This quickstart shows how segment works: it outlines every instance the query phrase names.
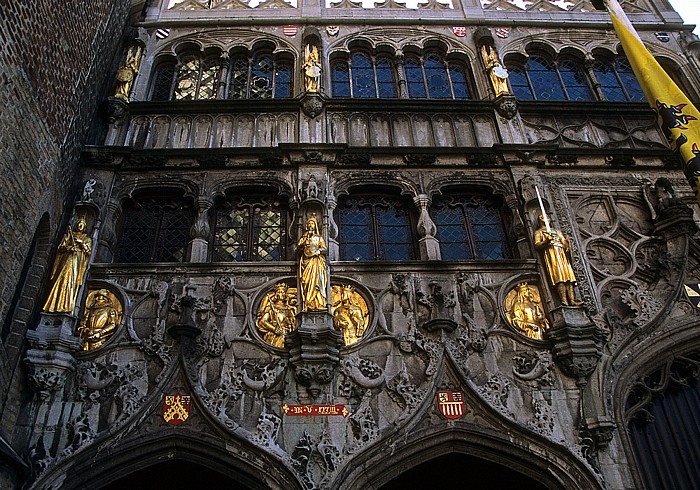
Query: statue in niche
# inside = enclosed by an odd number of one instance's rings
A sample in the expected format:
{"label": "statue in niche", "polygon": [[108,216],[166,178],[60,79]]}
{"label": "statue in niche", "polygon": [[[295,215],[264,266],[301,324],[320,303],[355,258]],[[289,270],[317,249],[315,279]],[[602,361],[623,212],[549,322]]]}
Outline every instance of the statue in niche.
{"label": "statue in niche", "polygon": [[299,271],[301,299],[300,303],[303,311],[326,311],[328,302],[327,294],[328,274],[325,257],[327,250],[325,243],[320,234],[316,214],[314,212],[306,223],[306,231],[300,239],[297,246],[297,252],[300,256],[299,265]]}
{"label": "statue in niche", "polygon": [[365,301],[360,294],[356,292],[355,288],[349,285],[343,285],[341,286],[332,286],[331,290],[332,306],[331,308],[335,327],[343,334],[345,346],[351,345],[357,342],[363,335],[368,325],[369,317],[369,312]]}
{"label": "statue in niche", "polygon": [[482,45],[481,53],[484,65],[489,75],[490,80],[496,96],[510,93],[507,83],[508,73],[501,63],[498,54],[493,46],[487,45]]}
{"label": "statue in niche", "polygon": [[76,301],[80,286],[82,285],[92,249],[92,239],[85,234],[86,226],[85,216],[80,216],[75,225],[75,231],[69,227],[58,247],[50,278],[51,288],[47,299],[43,307],[43,311],[49,313],[73,313],[76,305]]}
{"label": "statue in niche", "polygon": [[542,252],[551,284],[555,287],[560,299],[561,303],[566,306],[579,306],[583,303],[575,300],[574,287],[576,283],[576,279],[570,261],[570,243],[569,238],[564,236],[559,230],[551,228],[543,215],[540,215],[538,220],[540,226],[534,233],[534,247]]}
{"label": "statue in niche", "polygon": [[307,93],[318,93],[320,89],[321,68],[318,47],[308,44],[304,48],[304,64],[303,64],[305,83],[305,89]]}
{"label": "statue in niche", "polygon": [[84,342],[84,350],[89,350],[97,348],[104,344],[114,333],[120,324],[122,316],[122,307],[120,302],[114,294],[106,289],[95,290],[90,291],[87,297],[85,313],[78,327],[78,333],[80,337]]}
{"label": "statue in niche", "polygon": [[117,69],[116,82],[116,86],[115,97],[128,101],[132,86],[140,65],[142,54],[142,47],[138,45],[132,45],[127,52],[125,63]]}
{"label": "statue in niche", "polygon": [[287,284],[279,283],[274,286],[274,290],[270,292],[262,299],[257,315],[256,322],[258,329],[263,335],[264,340],[275,347],[284,347],[284,336],[292,331],[296,328],[296,315],[297,311],[296,306],[296,288],[290,288]]}
{"label": "statue in niche", "polygon": [[535,286],[524,282],[517,285],[515,289],[511,290],[505,298],[505,307],[507,319],[511,325],[518,329],[521,333],[530,338],[537,340],[542,340],[544,332],[549,328],[549,323],[545,316],[540,294],[539,289]]}

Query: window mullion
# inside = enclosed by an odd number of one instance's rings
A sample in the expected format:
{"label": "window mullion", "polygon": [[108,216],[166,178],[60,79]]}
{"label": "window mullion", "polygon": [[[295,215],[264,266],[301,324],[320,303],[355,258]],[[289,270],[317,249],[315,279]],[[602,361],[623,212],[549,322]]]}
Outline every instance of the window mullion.
{"label": "window mullion", "polygon": [[571,97],[569,96],[567,88],[565,83],[564,82],[560,72],[559,66],[559,62],[555,62],[557,63],[554,63],[554,68],[561,87],[566,98],[566,100],[571,100]]}
{"label": "window mullion", "polygon": [[377,205],[372,203],[370,206],[371,214],[371,221],[373,236],[372,244],[374,248],[373,254],[374,260],[378,261],[381,260],[380,253],[380,242],[379,227],[376,209]]}
{"label": "window mullion", "polygon": [[452,82],[451,75],[450,64],[445,60],[444,64],[451,96],[452,100],[456,99],[454,91],[453,83]]}
{"label": "window mullion", "polygon": [[374,81],[375,91],[375,97],[378,98],[380,97],[379,86],[377,76],[377,74],[376,57],[372,56],[371,59],[372,68]]}
{"label": "window mullion", "polygon": [[421,71],[424,87],[426,95],[426,98],[430,99],[431,97],[429,86],[427,80],[427,76],[425,72],[425,70],[424,61],[425,61],[423,56],[419,57]]}

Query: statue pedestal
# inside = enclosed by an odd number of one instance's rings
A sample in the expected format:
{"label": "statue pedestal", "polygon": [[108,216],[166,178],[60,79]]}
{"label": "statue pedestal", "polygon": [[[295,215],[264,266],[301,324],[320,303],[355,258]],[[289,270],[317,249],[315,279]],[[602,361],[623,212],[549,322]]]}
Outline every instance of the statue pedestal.
{"label": "statue pedestal", "polygon": [[297,316],[298,328],[286,337],[286,346],[290,351],[290,361],[294,368],[296,381],[307,389],[310,395],[315,398],[320,394],[322,386],[328,384],[332,380],[333,372],[339,363],[339,353],[343,343],[343,338],[341,333],[335,330],[332,315],[327,312],[302,312]]}
{"label": "statue pedestal", "polygon": [[575,379],[578,386],[586,386],[588,378],[597,366],[598,361],[602,355],[602,348],[604,340],[603,334],[588,316],[586,311],[583,307],[561,306],[551,311],[552,327],[545,333],[545,337],[553,344],[552,351],[555,359],[566,375]]}

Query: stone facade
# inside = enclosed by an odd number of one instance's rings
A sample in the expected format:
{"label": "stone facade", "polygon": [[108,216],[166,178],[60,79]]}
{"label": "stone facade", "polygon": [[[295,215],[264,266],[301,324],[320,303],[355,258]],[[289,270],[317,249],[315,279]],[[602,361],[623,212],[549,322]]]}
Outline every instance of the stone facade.
{"label": "stone facade", "polygon": [[[256,6],[236,1],[147,2],[141,22],[120,45],[93,47],[92,68],[125,65],[126,45],[144,51],[128,97],[107,97],[96,79],[66,91],[90,94],[69,127],[59,109],[49,118],[45,99],[26,92],[21,101],[39,100],[26,124],[59,155],[67,169],[75,165],[74,152],[85,134],[83,116],[99,94],[105,102],[106,121],[94,129],[103,139],[84,146],[81,169],[43,199],[67,199],[69,189],[82,189],[65,214],[85,215],[94,250],[75,313],[43,313],[27,336],[26,372],[16,378],[4,406],[25,407],[22,419],[2,417],[17,460],[26,462],[27,470],[19,479],[29,488],[100,488],[156,467],[166,458],[203,465],[251,488],[380,488],[421,463],[452,453],[493,461],[541,483],[541,488],[642,488],[646,483],[629,427],[682,370],[692,390],[698,378],[697,306],[684,287],[698,284],[697,204],[650,110],[643,104],[602,101],[529,101],[495,93],[479,52],[486,41],[506,60],[523,53],[578,53],[592,71],[594,55],[618,51],[606,14],[594,12],[588,2],[461,2],[408,5],[389,1],[367,8],[358,3],[268,0]],[[389,53],[399,60],[436,51],[469,67],[470,100],[411,99],[400,82],[396,98],[332,97],[333,61],[360,48],[373,56]],[[329,265],[329,291],[344,284],[367,304],[367,324],[356,343],[345,342],[337,328],[337,302],[322,311],[306,311],[295,302],[295,319],[280,348],[269,343],[258,326],[263,305],[277,284],[300,288],[297,243],[312,215],[318,216]],[[292,97],[226,98],[226,83],[216,85],[211,100],[154,100],[160,71],[168,62],[180,68],[188,57],[228,60],[261,52],[292,64]],[[414,237],[412,260],[366,260],[348,253],[342,210],[352,196],[369,195],[380,204],[391,198],[407,208]],[[447,260],[435,206],[443,199],[468,194],[497,204],[507,250],[497,259]],[[220,209],[251,194],[268,196],[287,213],[278,260],[221,259]],[[679,28],[677,15],[658,0],[625,3],[643,38],[697,101],[700,73],[696,39]],[[563,305],[534,239],[542,211],[569,240],[571,265],[576,278],[575,301]],[[152,208],[177,210],[184,221],[139,221],[159,237],[174,236],[176,225],[184,230],[185,243],[171,246],[171,260],[155,260],[159,252],[130,243],[143,256],[127,262],[125,239],[138,211]],[[96,290],[109,294],[113,332],[86,351],[80,338]],[[543,336],[526,336],[513,320],[511,297],[520,285],[528,285],[532,300],[547,318]],[[320,48],[320,91],[304,90],[303,47],[311,42]],[[460,393],[465,407],[457,418],[446,417],[438,404],[444,393]],[[127,9],[116,2],[103,25],[118,31]],[[57,217],[54,210],[40,249],[47,254]],[[19,277],[19,258],[4,267]],[[173,77],[171,92],[187,86]],[[54,131],[66,139],[54,146]],[[664,381],[646,382],[656,372]]]}

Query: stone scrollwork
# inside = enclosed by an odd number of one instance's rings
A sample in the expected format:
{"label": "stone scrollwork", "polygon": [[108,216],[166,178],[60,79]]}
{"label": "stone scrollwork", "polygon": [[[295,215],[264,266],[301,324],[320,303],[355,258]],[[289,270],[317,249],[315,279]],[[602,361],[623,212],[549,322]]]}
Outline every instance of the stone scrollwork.
{"label": "stone scrollwork", "polygon": [[552,361],[550,353],[545,351],[537,351],[535,352],[523,352],[513,357],[514,366],[512,370],[515,377],[522,381],[531,382],[536,382],[539,388],[553,385],[551,370],[551,365]]}
{"label": "stone scrollwork", "polygon": [[66,381],[65,374],[61,371],[52,369],[48,367],[35,367],[31,369],[31,373],[29,377],[30,383],[33,389],[37,394],[40,400],[47,400],[51,397],[51,393],[62,389]]}
{"label": "stone scrollwork", "polygon": [[504,307],[509,324],[515,328],[522,334],[534,340],[543,340],[545,331],[549,328],[549,323],[545,315],[540,293],[538,287],[524,282],[519,284],[506,295]]}
{"label": "stone scrollwork", "polygon": [[634,285],[622,292],[621,297],[622,302],[626,304],[633,310],[634,314],[633,323],[638,327],[643,326],[653,319],[662,309],[663,303],[656,297],[652,291],[645,290],[636,285]]}
{"label": "stone scrollwork", "polygon": [[492,375],[486,383],[478,388],[479,393],[488,403],[501,412],[510,416],[507,406],[510,388],[512,384],[510,380],[501,375]]}

